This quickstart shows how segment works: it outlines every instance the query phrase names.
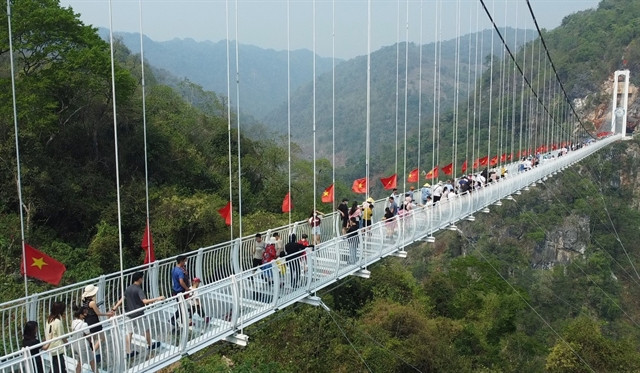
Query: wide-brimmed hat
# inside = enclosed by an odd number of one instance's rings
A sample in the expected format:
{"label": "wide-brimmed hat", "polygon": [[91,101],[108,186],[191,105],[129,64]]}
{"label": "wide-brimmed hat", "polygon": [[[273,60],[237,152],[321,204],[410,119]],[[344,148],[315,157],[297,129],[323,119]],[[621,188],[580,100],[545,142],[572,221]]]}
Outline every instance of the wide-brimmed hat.
{"label": "wide-brimmed hat", "polygon": [[425,183],[424,186],[425,187],[430,187],[430,184],[429,183]]}
{"label": "wide-brimmed hat", "polygon": [[376,201],[371,197],[370,197],[368,198],[367,198],[366,202],[373,203]]}
{"label": "wide-brimmed hat", "polygon": [[87,285],[84,289],[84,291],[82,294],[82,298],[86,298],[94,296],[98,291],[99,290],[97,286],[92,285],[94,284],[89,284],[91,285]]}

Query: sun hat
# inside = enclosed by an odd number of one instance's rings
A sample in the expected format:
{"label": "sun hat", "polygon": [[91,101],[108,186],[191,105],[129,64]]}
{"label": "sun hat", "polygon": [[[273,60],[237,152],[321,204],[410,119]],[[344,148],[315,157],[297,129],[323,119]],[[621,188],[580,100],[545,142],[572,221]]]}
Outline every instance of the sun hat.
{"label": "sun hat", "polygon": [[367,198],[366,202],[373,203],[376,201],[371,197],[370,197],[368,198]]}
{"label": "sun hat", "polygon": [[89,284],[91,285],[87,285],[84,289],[84,291],[82,294],[82,298],[86,298],[94,296],[98,291],[98,287],[93,285],[94,284]]}

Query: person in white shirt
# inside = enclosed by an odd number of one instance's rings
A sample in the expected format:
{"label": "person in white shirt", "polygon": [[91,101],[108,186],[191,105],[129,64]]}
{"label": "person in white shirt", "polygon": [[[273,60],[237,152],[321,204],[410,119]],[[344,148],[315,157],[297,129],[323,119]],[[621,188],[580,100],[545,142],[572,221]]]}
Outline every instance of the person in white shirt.
{"label": "person in white shirt", "polygon": [[74,353],[74,356],[77,362],[75,371],[78,373],[82,373],[82,364],[88,362],[90,365],[93,372],[96,372],[94,354],[90,351],[90,347],[88,343],[88,339],[84,338],[90,334],[90,330],[88,324],[84,321],[88,313],[88,307],[84,306],[73,306],[74,319],[71,325],[71,331],[74,332],[71,337],[72,345],[72,349]]}
{"label": "person in white shirt", "polygon": [[190,330],[192,327],[192,318],[191,320],[192,315],[197,313],[199,316],[205,320],[205,324],[208,324],[210,319],[205,314],[202,308],[201,301],[198,290],[197,290],[201,283],[200,277],[193,278],[191,287],[189,289],[190,295],[188,300],[191,308],[189,323]]}

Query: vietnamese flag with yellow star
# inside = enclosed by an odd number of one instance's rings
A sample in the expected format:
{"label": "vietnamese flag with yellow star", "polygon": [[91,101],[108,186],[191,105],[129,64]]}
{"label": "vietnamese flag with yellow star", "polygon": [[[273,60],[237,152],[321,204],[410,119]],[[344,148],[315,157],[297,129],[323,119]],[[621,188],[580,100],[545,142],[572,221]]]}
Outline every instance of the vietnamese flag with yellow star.
{"label": "vietnamese flag with yellow star", "polygon": [[352,185],[352,191],[359,194],[366,194],[367,192],[367,187],[368,185],[366,177],[365,178],[355,179]]}
{"label": "vietnamese flag with yellow star", "polygon": [[21,274],[41,280],[54,285],[58,285],[66,269],[66,267],[60,262],[25,243],[24,246],[24,255],[21,266]]}
{"label": "vietnamese flag with yellow star", "polygon": [[321,199],[323,203],[332,203],[334,200],[334,184],[331,184],[330,186],[325,189],[322,195]]}
{"label": "vietnamese flag with yellow star", "polygon": [[380,178],[381,183],[383,184],[383,188],[386,190],[397,188],[397,174],[393,174],[392,176],[385,178]]}
{"label": "vietnamese flag with yellow star", "polygon": [[410,172],[407,178],[407,182],[411,183],[418,182],[419,180],[419,169],[417,168]]}

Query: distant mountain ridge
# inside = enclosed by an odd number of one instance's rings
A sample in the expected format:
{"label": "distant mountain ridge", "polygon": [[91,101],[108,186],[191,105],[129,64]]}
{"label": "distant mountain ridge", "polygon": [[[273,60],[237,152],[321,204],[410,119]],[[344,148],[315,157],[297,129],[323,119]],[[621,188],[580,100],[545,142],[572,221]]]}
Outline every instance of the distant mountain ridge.
{"label": "distant mountain ridge", "polygon": [[[145,60],[154,67],[166,70],[180,79],[186,79],[222,96],[227,96],[227,44],[226,40],[216,42],[208,41],[199,42],[189,38],[158,42],[144,36],[143,43]],[[242,111],[260,120],[275,108],[287,101],[287,52],[261,48],[251,45],[239,44],[240,80],[240,106]],[[290,51],[289,58],[291,67],[289,72],[292,92],[301,86],[313,80],[313,52],[304,49]],[[230,102],[234,106],[236,99],[236,81],[235,42],[230,42],[229,47],[229,58],[231,86]],[[131,52],[140,53],[140,33],[115,32],[115,36],[120,39]],[[332,70],[334,64],[340,64],[343,60],[316,56],[316,75],[321,75]],[[108,34],[108,29],[100,28],[99,33],[104,39]]]}
{"label": "distant mountain ridge", "polygon": [[[491,43],[493,30],[485,30],[479,33],[469,34],[437,44],[431,43],[422,46],[422,66],[420,66],[420,47],[410,42],[406,52],[406,43],[384,47],[371,54],[371,75],[370,136],[372,149],[389,148],[371,157],[381,157],[371,162],[379,167],[389,163],[387,158],[395,146],[396,123],[399,128],[399,137],[404,135],[405,122],[408,136],[408,146],[413,153],[417,147],[418,122],[421,121],[422,139],[431,141],[434,124],[434,106],[438,118],[435,122],[451,123],[451,112],[455,102],[467,102],[468,95],[489,65],[487,57],[493,52],[496,59],[500,59],[504,49],[500,38],[493,38],[493,47]],[[333,80],[329,72],[317,78],[315,112],[318,155],[327,157],[331,155],[333,116],[335,110],[335,139],[338,165],[361,163],[366,133],[366,92],[367,56],[359,56],[335,67],[335,109],[332,102]],[[308,83],[292,95],[291,106],[292,138],[299,143],[308,143],[312,132],[313,110],[312,84]],[[516,50],[536,36],[536,32],[519,29],[508,28],[500,29],[508,44]],[[288,110],[288,105],[284,104],[269,114],[265,121],[273,128],[286,133]],[[451,130],[445,129],[438,133],[440,138],[450,136]],[[439,101],[434,101],[434,85],[439,86]],[[456,63],[456,44],[460,45],[458,58]],[[419,101],[423,107],[419,114]],[[440,56],[436,58],[436,47]],[[456,82],[456,69],[459,78]],[[438,69],[435,75],[434,68]]]}
{"label": "distant mountain ridge", "polygon": [[[366,68],[367,56],[361,56],[345,61],[316,56],[315,103],[313,87],[313,53],[307,50],[290,51],[290,69],[287,68],[287,52],[261,48],[249,45],[240,45],[240,112],[250,114],[253,118],[244,117],[242,123],[251,127],[249,137],[275,137],[286,132],[291,117],[292,140],[299,143],[303,152],[310,157],[312,148],[308,146],[311,136],[314,116],[316,123],[317,146],[316,153],[321,157],[329,157],[332,151],[332,127],[335,123],[337,165],[359,162],[360,152],[357,144],[364,143],[366,119]],[[440,122],[449,122],[454,101],[465,102],[470,92],[488,65],[487,56],[493,51],[496,58],[501,58],[503,49],[500,38],[493,38],[493,47],[490,41],[493,30],[486,30],[439,43],[430,43],[422,46],[422,66],[420,66],[420,48],[415,43],[403,43],[384,47],[371,53],[371,145],[374,149],[390,148],[376,153],[381,158],[373,162],[382,167],[384,160],[394,147],[396,127],[399,127],[399,136],[403,136],[405,124],[408,136],[408,147],[413,153],[417,147],[418,116],[422,124],[422,140],[431,139],[434,120],[434,106]],[[156,42],[144,36],[144,59],[154,67],[197,84],[222,96],[227,96],[227,41],[211,42],[197,42],[192,39],[178,39],[162,42]],[[501,30],[510,46],[516,49],[538,34],[530,30],[506,28]],[[235,62],[235,42],[229,44],[231,77],[230,104],[236,106]],[[133,53],[140,53],[140,38],[138,33],[115,33]],[[287,103],[287,77],[291,78],[291,101]],[[440,88],[439,101],[434,103],[434,87],[437,83]],[[446,141],[448,134],[446,130],[438,135]],[[460,45],[459,56],[456,62],[456,44]],[[405,80],[408,81],[405,106]],[[417,106],[420,100],[422,104],[421,114]],[[436,57],[438,72],[434,71]],[[456,64],[459,76],[456,83]],[[253,126],[261,122],[264,126]],[[396,88],[398,96],[396,108]]]}

